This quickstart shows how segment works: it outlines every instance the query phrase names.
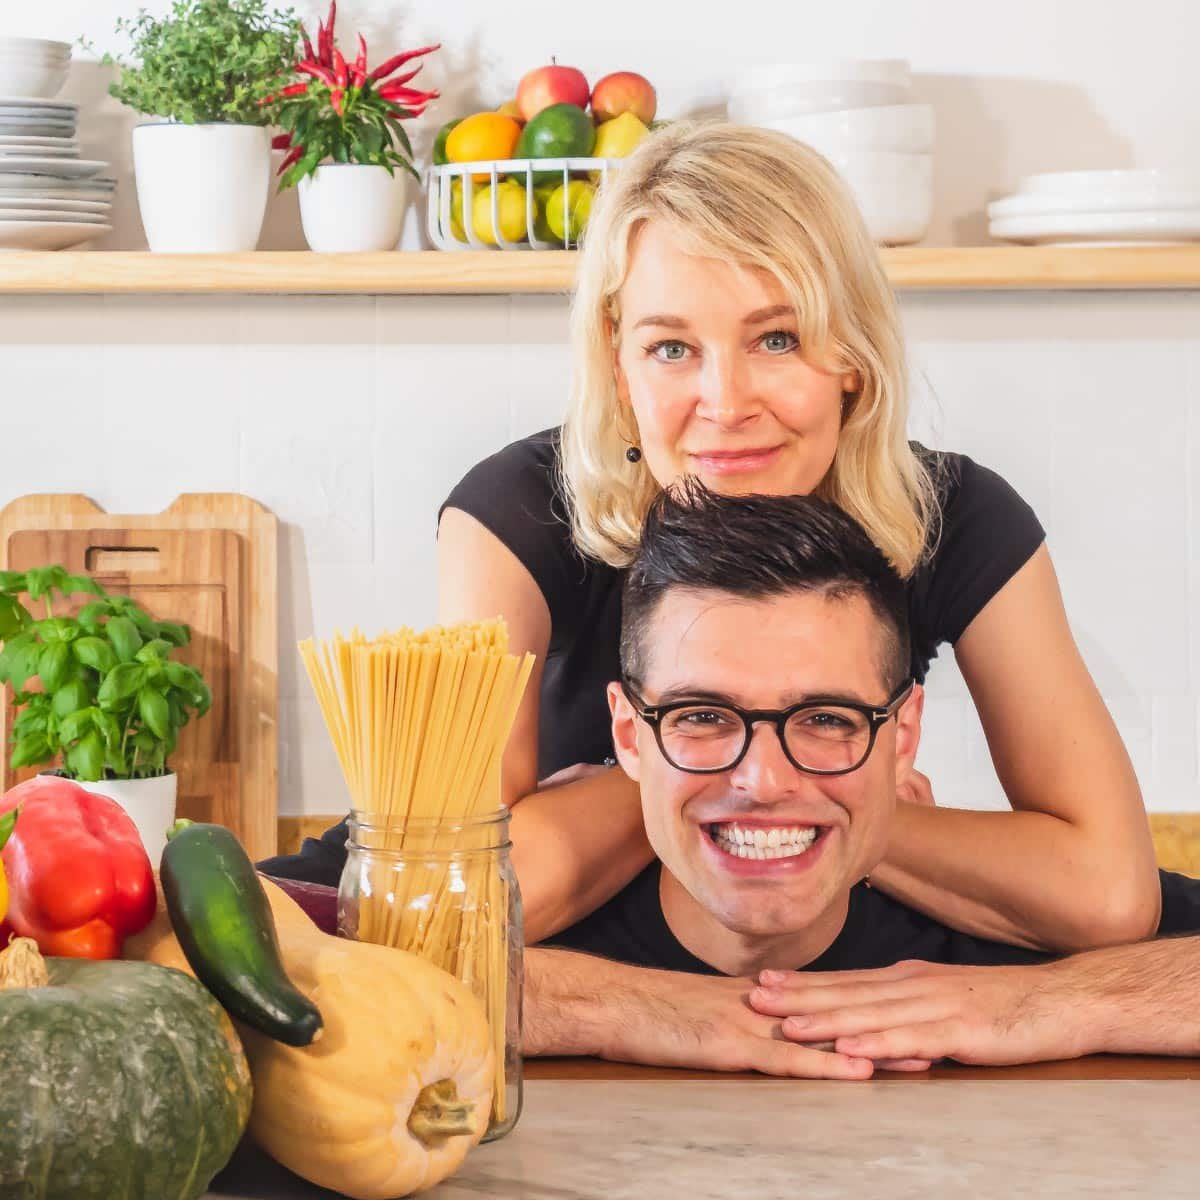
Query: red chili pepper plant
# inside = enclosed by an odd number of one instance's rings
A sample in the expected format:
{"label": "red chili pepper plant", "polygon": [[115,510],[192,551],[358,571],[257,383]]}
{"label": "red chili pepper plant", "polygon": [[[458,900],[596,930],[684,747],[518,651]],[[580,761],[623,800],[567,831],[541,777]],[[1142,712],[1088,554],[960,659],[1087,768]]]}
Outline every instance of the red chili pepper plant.
{"label": "red chili pepper plant", "polygon": [[359,34],[357,54],[351,62],[335,44],[336,0],[332,0],[326,21],[319,24],[315,48],[307,32],[302,30],[304,56],[292,70],[300,78],[264,99],[263,104],[279,104],[279,123],[285,131],[274,139],[273,147],[288,151],[279,169],[281,189],[295,185],[300,179],[313,173],[323,160],[384,166],[391,174],[398,165],[420,179],[412,163],[413,151],[402,121],[421,115],[439,92],[418,90],[408,86],[423,64],[396,76],[401,67],[439,48],[440,43],[400,53],[369,69],[366,40]]}

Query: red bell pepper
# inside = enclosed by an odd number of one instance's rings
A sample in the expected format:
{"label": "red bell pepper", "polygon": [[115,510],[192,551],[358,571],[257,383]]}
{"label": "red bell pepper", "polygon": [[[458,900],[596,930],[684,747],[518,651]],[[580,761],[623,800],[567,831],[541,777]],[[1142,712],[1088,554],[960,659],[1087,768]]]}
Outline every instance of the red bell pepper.
{"label": "red bell pepper", "polygon": [[113,801],[62,777],[41,775],[12,788],[0,800],[0,815],[20,805],[19,821],[1,853],[10,890],[8,921],[17,935],[34,938],[43,954],[98,959],[117,958],[124,938],[144,928],[155,915],[156,893],[152,867],[132,819]]}

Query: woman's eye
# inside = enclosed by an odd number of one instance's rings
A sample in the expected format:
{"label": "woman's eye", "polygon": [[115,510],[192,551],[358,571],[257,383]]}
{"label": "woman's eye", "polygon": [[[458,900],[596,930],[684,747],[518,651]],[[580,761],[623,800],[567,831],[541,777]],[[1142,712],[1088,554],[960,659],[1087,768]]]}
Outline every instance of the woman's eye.
{"label": "woman's eye", "polygon": [[783,353],[798,347],[798,339],[793,333],[783,330],[776,330],[765,334],[761,340],[764,347],[773,353]]}
{"label": "woman's eye", "polygon": [[665,340],[648,347],[648,354],[662,361],[671,362],[682,361],[688,349],[685,344],[676,340]]}

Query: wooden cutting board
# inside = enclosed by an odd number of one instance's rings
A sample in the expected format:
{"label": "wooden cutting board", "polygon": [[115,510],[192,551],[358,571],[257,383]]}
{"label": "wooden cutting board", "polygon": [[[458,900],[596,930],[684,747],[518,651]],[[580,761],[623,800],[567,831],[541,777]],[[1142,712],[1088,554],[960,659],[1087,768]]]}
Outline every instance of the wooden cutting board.
{"label": "wooden cutting board", "polygon": [[[185,725],[169,765],[178,773],[178,814],[196,820],[220,822],[235,831],[253,860],[275,854],[277,838],[277,519],[257,502],[240,494],[182,494],[163,513],[148,515],[110,515],[82,495],[32,495],[19,498],[0,510],[0,568],[18,570],[59,563],[73,573],[90,575],[110,592],[131,595],[156,619],[189,624],[193,640],[175,656],[201,670],[214,695],[210,713]],[[9,703],[0,706],[5,788],[37,771],[10,769],[7,733],[14,715]],[[76,609],[90,598],[84,594],[75,600]]]}

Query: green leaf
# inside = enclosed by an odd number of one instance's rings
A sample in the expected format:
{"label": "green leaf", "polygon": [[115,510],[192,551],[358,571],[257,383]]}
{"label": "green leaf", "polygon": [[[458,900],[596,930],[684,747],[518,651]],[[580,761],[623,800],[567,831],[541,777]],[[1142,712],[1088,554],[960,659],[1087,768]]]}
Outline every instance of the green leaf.
{"label": "green leaf", "polygon": [[11,667],[8,673],[8,681],[16,692],[22,690],[27,680],[37,672],[42,647],[35,642],[29,642],[15,652],[11,661]]}
{"label": "green leaf", "polygon": [[51,711],[61,719],[79,710],[88,708],[92,698],[88,686],[82,681],[74,681],[66,684],[56,691],[52,698],[51,705]]}
{"label": "green leaf", "polygon": [[101,707],[112,708],[135,695],[143,685],[145,678],[145,669],[141,664],[131,663],[123,663],[114,667],[104,680],[97,693],[97,699]]}
{"label": "green leaf", "polygon": [[65,568],[56,565],[46,567],[32,568],[26,573],[28,593],[33,601],[39,600],[53,588],[61,589],[62,583],[66,576]]}
{"label": "green leaf", "polygon": [[0,653],[0,683],[9,682],[12,672],[25,648],[36,644],[34,634],[27,632],[8,639]]}
{"label": "green leaf", "polygon": [[76,779],[84,781],[97,781],[103,778],[105,758],[104,746],[99,735],[94,729],[67,753],[67,766]]}
{"label": "green leaf", "polygon": [[29,615],[19,601],[13,596],[0,593],[0,641],[4,641],[20,632],[28,622]]}
{"label": "green leaf", "polygon": [[38,733],[31,733],[17,740],[10,761],[10,766],[14,769],[37,764],[47,761],[52,757],[52,752],[44,734]]}
{"label": "green leaf", "polygon": [[80,575],[65,575],[59,588],[65,596],[82,592],[101,596],[106,595],[105,590],[95,581],[89,577]]}
{"label": "green leaf", "polygon": [[171,725],[169,708],[166,698],[161,692],[149,687],[143,687],[138,694],[138,704],[139,714],[144,724],[160,739],[166,739],[170,733]]}
{"label": "green leaf", "polygon": [[133,661],[143,642],[137,627],[131,619],[122,616],[109,619],[105,626],[105,633],[116,654],[118,661],[125,663]]}
{"label": "green leaf", "polygon": [[72,744],[96,726],[96,717],[101,710],[94,708],[81,708],[62,719],[59,725],[59,734],[64,744]]}
{"label": "green leaf", "polygon": [[84,636],[73,642],[71,648],[76,659],[84,665],[97,671],[102,675],[107,675],[117,664],[116,655],[108,642],[100,637],[92,636]]}
{"label": "green leaf", "polygon": [[9,570],[1,570],[0,575],[0,592],[11,593],[19,593],[27,590],[25,573]]}
{"label": "green leaf", "polygon": [[38,675],[45,690],[51,693],[55,692],[65,680],[66,671],[70,658],[70,648],[65,642],[57,641],[45,646],[40,655],[38,662]]}
{"label": "green leaf", "polygon": [[170,642],[162,638],[155,638],[141,647],[134,657],[136,661],[146,664],[153,662],[165,662],[168,654],[174,647]]}
{"label": "green leaf", "polygon": [[110,605],[105,601],[97,601],[88,603],[82,607],[77,615],[78,623],[94,634],[100,627],[99,618],[110,613]]}
{"label": "green leaf", "polygon": [[191,631],[188,625],[169,622],[159,622],[154,626],[157,637],[165,640],[178,648],[189,644],[191,639]]}
{"label": "green leaf", "polygon": [[0,817],[0,849],[3,849],[14,829],[20,806],[19,804]]}

